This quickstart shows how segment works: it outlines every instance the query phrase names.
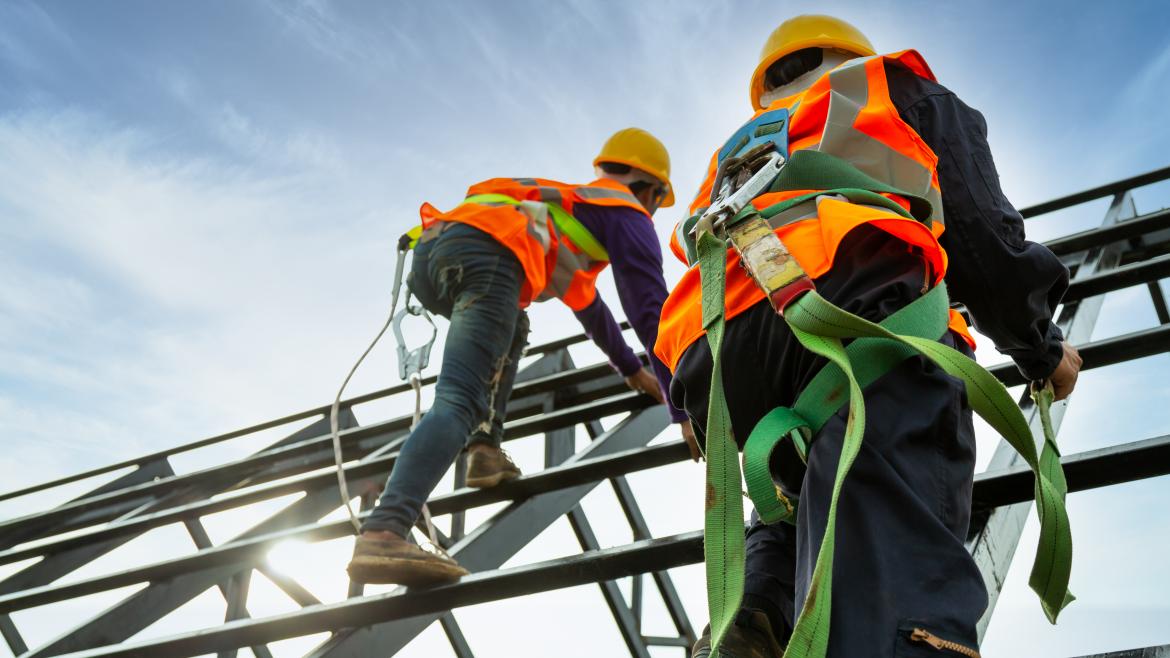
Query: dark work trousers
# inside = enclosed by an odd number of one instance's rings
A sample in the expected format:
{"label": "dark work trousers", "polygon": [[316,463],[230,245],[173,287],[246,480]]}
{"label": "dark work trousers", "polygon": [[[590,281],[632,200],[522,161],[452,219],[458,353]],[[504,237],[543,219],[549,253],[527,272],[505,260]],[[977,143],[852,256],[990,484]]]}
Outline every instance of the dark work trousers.
{"label": "dark work trousers", "polygon": [[[948,640],[976,647],[976,623],[988,603],[982,577],[963,545],[969,523],[975,452],[971,412],[961,383],[922,358],[912,357],[864,389],[867,422],[863,445],[844,484],[838,506],[829,655],[834,657],[939,655],[935,648],[909,642],[910,628],[920,627]],[[805,598],[826,524],[830,497],[844,433],[846,405],[813,438],[807,469],[793,453],[774,455],[772,470],[785,489],[799,495],[798,525],[764,525],[754,516],[746,541],[745,607],[764,609],[778,627],[778,639],[785,644]],[[727,322],[724,344],[723,379],[735,436],[741,445],[757,422],[776,405],[788,406],[825,362],[799,345],[783,320],[763,301]],[[921,295],[928,276],[924,259],[904,243],[875,228],[862,226],[850,233],[841,245],[832,271],[815,281],[820,294],[843,309],[877,322]],[[692,345],[681,358],[671,388],[672,401],[693,418],[696,430],[705,427],[712,361],[705,337]],[[941,341],[971,354],[965,343],[948,332]]]}
{"label": "dark work trousers", "polygon": [[512,252],[486,233],[464,224],[453,224],[435,238],[416,247],[409,284],[412,291],[429,311],[451,319],[433,404],[403,445],[378,504],[363,525],[363,530],[389,530],[404,536],[416,521],[428,496],[467,443],[486,443],[498,446],[502,440],[505,411],[529,329],[528,315],[518,307],[524,272]]}

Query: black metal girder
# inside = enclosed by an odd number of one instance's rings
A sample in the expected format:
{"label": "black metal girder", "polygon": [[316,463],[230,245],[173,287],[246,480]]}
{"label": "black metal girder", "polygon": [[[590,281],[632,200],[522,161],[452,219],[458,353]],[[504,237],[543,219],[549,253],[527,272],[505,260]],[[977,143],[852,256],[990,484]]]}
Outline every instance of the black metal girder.
{"label": "black metal girder", "polygon": [[1121,241],[1139,237],[1152,232],[1170,229],[1170,208],[1146,214],[1108,226],[1090,229],[1046,242],[1045,245],[1057,255],[1062,256]]}
{"label": "black metal girder", "polygon": [[[64,547],[92,542],[102,538],[110,538],[191,518],[306,490],[313,487],[326,486],[336,477],[333,473],[325,472],[260,487],[229,496],[164,510],[129,521],[105,526],[62,539],[33,546],[0,552],[0,565],[60,550]],[[654,405],[653,399],[630,391],[588,404],[571,407],[540,416],[508,423],[505,427],[505,439],[514,439],[576,424],[588,418],[639,410]],[[378,459],[347,466],[346,471],[348,477],[363,477],[374,473],[384,478],[392,467],[396,453]],[[350,436],[371,426],[367,426],[342,433]],[[403,438],[401,432],[394,435],[387,434],[385,439]]]}
{"label": "black metal girder", "polygon": [[[0,501],[16,498],[122,469],[138,467],[179,454],[206,447],[254,433],[308,419],[329,414],[332,405],[323,405],[273,419],[145,455],[136,459],[125,460],[16,490],[0,493]],[[400,384],[341,400],[341,410],[347,410],[353,406],[411,391],[411,384]],[[588,339],[583,335],[578,335],[531,347],[526,350],[527,355],[544,354]],[[427,376],[422,379],[423,387],[437,382],[437,376]],[[527,394],[522,387],[518,386],[513,392],[513,398]],[[629,328],[628,322],[623,322],[621,326],[624,330]]]}
{"label": "black metal girder", "polygon": [[[1157,327],[1130,333],[1077,346],[1083,361],[1082,371],[1093,369],[1160,354],[1170,351],[1170,325],[1162,325]],[[1008,362],[993,366],[987,369],[1007,386],[1018,386],[1026,383],[1023,376],[1018,370],[1014,363]]]}
{"label": "black metal girder", "polygon": [[[451,552],[463,566],[474,572],[497,569],[510,557],[530,542],[554,521],[570,511],[599,483],[594,482],[547,493],[509,506],[495,516],[490,523],[479,526],[453,547]],[[320,658],[365,658],[372,655],[391,655],[404,646],[428,625],[438,618],[437,614],[427,614],[389,621],[385,618],[369,620],[370,626],[362,623],[339,624],[333,628],[364,626],[339,633],[308,655]],[[566,464],[645,445],[668,425],[668,418],[664,408],[658,406],[630,417],[571,457]]]}
{"label": "black metal girder", "polygon": [[[476,573],[455,584],[427,590],[401,591],[308,608],[300,611],[257,620],[233,622],[223,626],[140,643],[104,647],[76,654],[69,658],[89,658],[121,656],[187,656],[314,633],[340,627],[393,623],[385,620],[430,615],[461,606],[619,578],[696,563],[703,559],[701,530],[645,541],[569,557],[486,573]],[[1070,490],[1078,491],[1170,473],[1170,438],[1166,436],[1107,449],[1064,457]],[[1012,493],[1000,495],[1007,503],[1031,499],[1031,485],[1021,487],[1018,470],[1010,469],[1004,472],[984,475],[975,481],[976,500],[997,487]],[[1140,469],[1121,468],[1117,454],[1132,451],[1139,453],[1146,466]]]}
{"label": "black metal girder", "polygon": [[[0,612],[24,609],[148,581],[164,580],[185,573],[222,565],[242,565],[260,558],[277,543],[293,539],[308,542],[324,541],[352,534],[348,519],[324,524],[314,524],[230,542],[195,554],[71,583],[27,589],[0,596]],[[431,498],[428,505],[436,515],[507,500],[521,500],[540,494],[685,460],[690,454],[681,440],[648,447],[623,450],[601,457],[586,459],[543,471],[485,490],[465,489]]]}
{"label": "black metal girder", "polygon": [[1020,210],[1021,215],[1028,218],[1052,212],[1097,199],[1111,196],[1166,179],[1170,179],[1170,167],[1166,167],[1123,179],[1028,207]]}

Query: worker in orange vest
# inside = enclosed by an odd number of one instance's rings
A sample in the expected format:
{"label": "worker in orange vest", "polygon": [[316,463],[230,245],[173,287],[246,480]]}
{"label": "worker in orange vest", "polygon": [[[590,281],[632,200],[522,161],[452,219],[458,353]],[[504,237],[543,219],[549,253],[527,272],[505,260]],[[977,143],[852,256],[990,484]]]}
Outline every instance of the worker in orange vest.
{"label": "worker in orange vest", "polygon": [[[767,40],[749,88],[755,115],[712,158],[708,175],[672,242],[672,251],[691,266],[665,302],[655,354],[675,372],[669,398],[690,415],[701,441],[708,427],[713,361],[705,330],[702,285],[691,228],[733,177],[732,165],[769,139],[788,160],[776,182],[752,200],[770,226],[821,296],[848,312],[877,323],[945,281],[954,300],[964,303],[977,327],[1032,380],[1049,380],[1059,400],[1072,391],[1082,361],[1051,320],[1068,282],[1068,271],[1046,247],[1025,240],[1022,218],[1001,192],[982,116],[937,82],[924,58],[913,50],[878,56],[863,33],[842,20],[825,16],[799,16],[783,23]],[[970,515],[975,448],[972,414],[961,382],[917,355],[898,364],[864,389],[866,412],[864,441],[838,496],[828,656],[918,655],[945,648],[959,655],[978,656],[976,625],[988,602],[982,577],[964,546]],[[718,657],[781,657],[807,600],[818,551],[829,523],[828,509],[847,419],[842,406],[798,453],[795,442],[771,454],[766,465],[781,496],[795,502],[794,523],[763,524],[755,513],[747,536],[742,604],[719,642]],[[753,428],[775,407],[790,407],[827,361],[804,348],[755,282],[741,269],[739,253],[727,250],[721,371],[731,433],[741,449]],[[953,310],[938,341],[971,356],[974,344],[963,317]],[[712,656],[710,628],[693,648],[693,658]]]}
{"label": "worker in orange vest", "polygon": [[[663,278],[661,249],[651,218],[657,208],[673,205],[669,156],[662,144],[646,131],[631,127],[614,133],[593,162],[598,179],[584,186],[536,178],[495,178],[471,186],[463,203],[444,213],[425,203],[421,209],[423,230],[413,260],[409,288],[429,311],[448,317],[450,324],[433,404],[403,445],[378,505],[365,520],[348,571],[353,581],[417,586],[452,582],[468,572],[445,553],[425,551],[406,539],[430,493],[465,445],[468,451],[467,486],[484,488],[519,477],[521,471],[500,448],[507,403],[530,327],[525,308],[532,302],[557,297],[569,307],[630,388],[662,402],[671,377],[668,369],[651,354],[652,375],[623,339],[620,328],[594,287],[599,273],[612,263],[620,301],[630,323],[649,353],[657,334],[660,308],[668,292]],[[685,435],[693,436],[685,414],[672,408],[672,415]]]}

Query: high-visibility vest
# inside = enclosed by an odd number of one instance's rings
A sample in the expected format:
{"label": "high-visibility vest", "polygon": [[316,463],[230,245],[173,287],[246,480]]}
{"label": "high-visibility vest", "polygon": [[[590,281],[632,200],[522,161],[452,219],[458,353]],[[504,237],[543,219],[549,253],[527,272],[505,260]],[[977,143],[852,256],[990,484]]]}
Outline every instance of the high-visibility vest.
{"label": "high-visibility vest", "polygon": [[587,185],[573,185],[540,178],[495,178],[472,185],[468,190],[466,201],[449,212],[441,212],[425,202],[420,210],[424,231],[446,222],[457,222],[467,224],[487,233],[513,252],[522,266],[525,276],[520,299],[520,307],[555,297],[560,299],[573,310],[583,309],[596,298],[595,279],[610,262],[607,252],[586,227],[573,217],[574,208],[581,204],[635,209],[649,220],[650,215],[624,184],[608,179],[599,179]]}
{"label": "high-visibility vest", "polygon": [[[943,279],[948,259],[938,240],[944,225],[936,170],[937,156],[900,116],[889,95],[884,67],[889,62],[901,65],[925,79],[935,79],[926,62],[916,51],[910,50],[893,54],[852,59],[823,76],[802,92],[776,101],[753,116],[752,120],[776,109],[787,110],[787,153],[809,148],[841,158],[875,180],[930,202],[929,216],[925,222],[901,216],[887,208],[851,203],[839,196],[820,196],[801,203],[769,220],[776,233],[807,274],[814,279],[830,271],[839,244],[852,229],[867,223],[919,248],[935,284]],[[664,303],[655,353],[673,371],[686,348],[703,335],[700,276],[697,264],[688,261],[681,222],[670,240],[673,253],[690,266]],[[728,249],[725,310],[728,321],[765,298],[760,288],[743,272],[736,252]],[[700,215],[711,203],[720,153],[727,145],[712,157],[707,176],[689,212]],[[764,193],[752,202],[759,209],[818,190],[811,189]],[[949,326],[973,345],[964,319],[952,310]],[[909,211],[911,201],[889,192],[885,196]]]}

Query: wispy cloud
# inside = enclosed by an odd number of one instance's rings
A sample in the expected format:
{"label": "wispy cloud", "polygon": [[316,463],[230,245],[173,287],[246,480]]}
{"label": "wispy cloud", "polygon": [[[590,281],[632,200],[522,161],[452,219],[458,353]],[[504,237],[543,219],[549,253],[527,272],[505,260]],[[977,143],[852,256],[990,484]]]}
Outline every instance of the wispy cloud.
{"label": "wispy cloud", "polygon": [[[50,453],[63,460],[52,473],[156,448],[185,437],[325,400],[331,383],[308,374],[337,371],[374,322],[385,285],[368,274],[387,271],[390,233],[361,225],[371,217],[348,190],[347,175],[301,138],[257,138],[256,149],[305,154],[297,172],[260,175],[250,168],[212,158],[184,159],[166,155],[150,137],[77,112],[33,113],[0,117],[0,187],[7,244],[44,258],[8,260],[2,267],[6,291],[0,295],[0,398],[7,410],[1,431],[15,451],[44,454],[45,445],[72,446],[68,451]],[[272,376],[293,385],[273,390]],[[96,420],[83,429],[79,419],[87,414]],[[106,429],[93,424],[118,418]],[[99,452],[86,436],[106,445]],[[22,459],[4,462],[19,470]],[[322,196],[323,186],[338,196]]]}

